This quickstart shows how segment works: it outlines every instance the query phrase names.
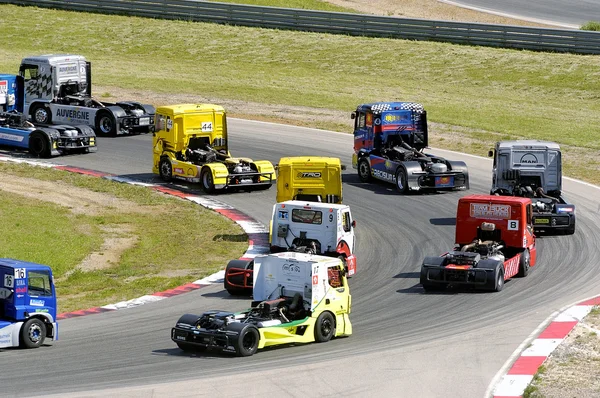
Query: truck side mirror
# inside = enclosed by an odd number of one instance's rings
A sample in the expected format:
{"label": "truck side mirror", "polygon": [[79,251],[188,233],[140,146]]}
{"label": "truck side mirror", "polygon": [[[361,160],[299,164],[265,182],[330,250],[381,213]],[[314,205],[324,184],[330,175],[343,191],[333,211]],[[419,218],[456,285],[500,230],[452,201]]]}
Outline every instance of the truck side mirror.
{"label": "truck side mirror", "polygon": [[356,112],[352,112],[351,115],[351,119],[355,119],[356,117]]}
{"label": "truck side mirror", "polygon": [[488,157],[492,157],[494,156],[494,152],[493,150],[489,150],[488,153]]}
{"label": "truck side mirror", "polygon": [[354,229],[356,226],[356,222],[354,219],[351,224]]}

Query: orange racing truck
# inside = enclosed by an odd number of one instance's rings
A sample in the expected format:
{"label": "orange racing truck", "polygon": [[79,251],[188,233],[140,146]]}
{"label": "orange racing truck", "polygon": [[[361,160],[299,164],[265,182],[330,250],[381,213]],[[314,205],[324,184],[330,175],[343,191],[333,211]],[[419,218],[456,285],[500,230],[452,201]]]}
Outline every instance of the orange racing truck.
{"label": "orange racing truck", "polygon": [[425,257],[421,268],[420,281],[425,291],[442,290],[449,286],[468,286],[497,292],[502,290],[505,281],[515,276],[525,277],[536,262],[536,244],[532,222],[532,204],[529,198],[488,195],[470,195],[459,199],[456,220],[455,245],[454,250],[437,257]]}

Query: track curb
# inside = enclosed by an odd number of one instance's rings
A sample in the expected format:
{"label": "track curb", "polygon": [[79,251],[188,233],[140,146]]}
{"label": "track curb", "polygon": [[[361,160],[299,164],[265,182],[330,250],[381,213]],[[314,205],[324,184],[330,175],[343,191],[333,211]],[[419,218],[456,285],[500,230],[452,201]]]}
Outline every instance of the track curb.
{"label": "track curb", "polygon": [[[47,163],[42,161],[37,161],[0,156],[0,161],[27,164],[40,167],[52,168],[69,172],[135,185],[144,186],[159,192],[191,201],[206,208],[214,211],[239,224],[248,236],[248,248],[240,259],[250,259],[269,252],[268,237],[268,229],[259,221],[227,204],[215,199],[187,193],[172,187],[140,181],[111,174],[83,168]],[[57,320],[67,319],[106,312],[136,307],[144,304],[158,301],[205,287],[217,283],[223,283],[224,275],[224,269],[210,276],[174,288],[129,300],[97,307],[58,314]]]}
{"label": "track curb", "polygon": [[532,334],[517,350],[507,364],[511,367],[501,372],[501,378],[496,383],[492,382],[492,390],[491,397],[496,398],[521,397],[526,389],[532,381],[539,368],[548,358],[551,354],[565,339],[578,323],[582,321],[587,316],[594,306],[600,305],[600,295],[582,301],[554,313],[537,328]]}

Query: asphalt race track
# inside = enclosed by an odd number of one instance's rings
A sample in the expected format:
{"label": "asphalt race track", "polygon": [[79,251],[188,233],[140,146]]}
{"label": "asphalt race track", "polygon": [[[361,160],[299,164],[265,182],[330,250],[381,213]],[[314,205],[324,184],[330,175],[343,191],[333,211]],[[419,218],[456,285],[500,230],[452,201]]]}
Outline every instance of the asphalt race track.
{"label": "asphalt race track", "polygon": [[443,2],[474,9],[481,11],[528,20],[543,22],[577,28],[589,21],[600,21],[600,0],[530,0],[526,1],[520,0],[439,0]]}
{"label": "asphalt race track", "polygon": [[[420,286],[418,276],[423,256],[439,254],[452,247],[456,199],[468,193],[489,193],[491,160],[435,150],[431,152],[466,161],[470,169],[471,191],[461,192],[400,196],[392,185],[360,183],[351,163],[352,135],[255,122],[229,119],[232,154],[277,162],[281,156],[318,155],[339,156],[348,167],[344,174],[344,202],[350,205],[357,223],[358,274],[351,280],[354,336],[325,343],[264,350],[249,358],[239,358],[212,353],[193,355],[182,353],[170,339],[170,329],[181,314],[211,309],[240,310],[250,305],[247,299],[231,297],[217,284],[155,303],[134,308],[60,321],[60,342],[34,350],[3,350],[0,368],[2,395],[20,396],[76,393],[72,396],[266,396],[313,396],[482,397],[493,378],[521,343],[554,311],[581,299],[600,294],[600,229],[599,188],[568,180],[564,184],[569,199],[577,205],[577,230],[574,236],[541,237],[538,241],[538,262],[528,277],[509,280],[500,294],[453,291],[426,295]],[[149,181],[158,181],[151,173],[151,135],[99,139],[98,153],[57,158],[51,162],[94,169]],[[218,195],[218,199],[232,205],[267,224],[275,198],[275,187],[267,191]],[[107,392],[106,388],[122,388]]]}

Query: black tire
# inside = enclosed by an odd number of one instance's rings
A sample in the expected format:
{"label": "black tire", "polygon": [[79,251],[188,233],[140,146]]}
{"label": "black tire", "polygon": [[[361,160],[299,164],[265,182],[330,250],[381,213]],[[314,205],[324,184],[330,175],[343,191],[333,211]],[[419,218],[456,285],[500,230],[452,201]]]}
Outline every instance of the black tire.
{"label": "black tire", "polygon": [[425,282],[426,283],[421,283],[423,288],[426,292],[436,292],[445,290],[447,288],[447,284],[445,283],[437,284],[433,284]]}
{"label": "black tire", "polygon": [[504,272],[502,267],[498,267],[496,272],[494,273],[495,281],[494,286],[494,292],[501,292],[504,286]]}
{"label": "black tire", "polygon": [[315,324],[315,328],[314,332],[315,336],[315,341],[319,343],[326,342],[330,340],[334,336],[335,330],[335,321],[333,315],[329,312],[325,311],[320,314]]}
{"label": "black tire", "polygon": [[202,187],[205,192],[210,194],[215,192],[215,187],[213,178],[212,173],[212,172],[208,167],[204,169],[203,168],[201,175],[201,179]]}
{"label": "black tire", "polygon": [[162,158],[159,163],[159,174],[161,178],[163,181],[168,182],[172,181],[173,177],[173,171],[171,162],[169,158]]}
{"label": "black tire", "polygon": [[20,346],[23,348],[37,348],[43,344],[46,336],[46,327],[43,321],[39,319],[35,318],[31,318],[24,323],[21,329],[20,336]]}
{"label": "black tire", "polygon": [[[253,270],[253,261],[237,260],[231,260],[227,265],[225,272],[224,287],[230,295],[238,296],[239,295],[252,295],[252,289],[246,289],[233,286],[230,282],[227,277],[228,270],[232,268],[237,268],[249,270]],[[241,285],[242,280],[238,281]]]}
{"label": "black tire", "polygon": [[528,249],[525,249],[521,255],[520,260],[519,267],[519,271],[517,275],[519,277],[525,277],[528,275],[530,268],[530,253]]}
{"label": "black tire", "polygon": [[96,117],[96,130],[98,135],[105,136],[116,136],[117,131],[116,120],[113,114],[105,110],[98,113]]}
{"label": "black tire", "polygon": [[33,132],[29,138],[29,152],[34,156],[43,158],[47,158],[51,156],[51,152],[50,143],[48,137],[42,133],[38,132]]}
{"label": "black tire", "polygon": [[51,124],[52,119],[52,115],[50,109],[42,104],[35,104],[31,107],[30,112],[31,120],[37,124]]}
{"label": "black tire", "polygon": [[358,162],[358,173],[359,179],[363,182],[370,182],[372,179],[371,173],[371,169],[368,160],[365,158],[361,158]]}
{"label": "black tire", "polygon": [[236,354],[242,357],[251,356],[257,352],[260,335],[258,330],[255,326],[251,325],[246,325],[239,333],[238,337],[236,341]]}
{"label": "black tire", "polygon": [[407,175],[406,171],[403,167],[399,167],[397,171],[396,172],[396,188],[398,192],[404,194],[408,193]]}

